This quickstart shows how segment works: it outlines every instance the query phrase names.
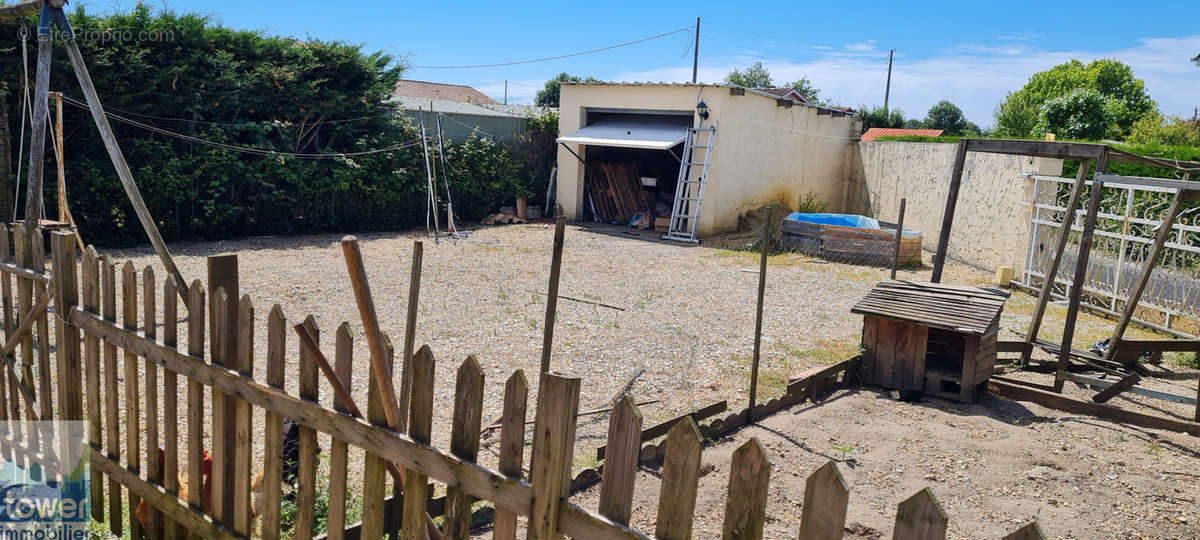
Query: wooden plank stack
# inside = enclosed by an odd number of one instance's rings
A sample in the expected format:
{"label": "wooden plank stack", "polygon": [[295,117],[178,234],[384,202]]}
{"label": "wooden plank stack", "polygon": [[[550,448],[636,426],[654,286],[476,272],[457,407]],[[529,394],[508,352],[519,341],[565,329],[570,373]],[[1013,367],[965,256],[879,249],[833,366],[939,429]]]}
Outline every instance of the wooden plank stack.
{"label": "wooden plank stack", "polygon": [[588,182],[593,205],[597,216],[603,221],[618,221],[626,224],[635,213],[653,210],[654,202],[650,192],[642,186],[636,165],[632,162],[614,161],[601,161],[589,164]]}

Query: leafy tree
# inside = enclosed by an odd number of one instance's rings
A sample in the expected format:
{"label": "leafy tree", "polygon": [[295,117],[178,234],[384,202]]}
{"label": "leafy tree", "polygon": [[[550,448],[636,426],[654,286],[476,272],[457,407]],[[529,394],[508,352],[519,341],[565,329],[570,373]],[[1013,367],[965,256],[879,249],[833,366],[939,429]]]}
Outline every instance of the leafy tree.
{"label": "leafy tree", "polygon": [[968,134],[970,125],[959,107],[947,100],[941,100],[929,109],[921,127],[927,129],[940,129],[944,131],[944,135],[954,136]]}
{"label": "leafy tree", "polygon": [[735,68],[728,73],[723,82],[727,84],[740,86],[748,88],[768,88],[773,86],[773,80],[769,72],[762,64],[762,62],[756,62],[752,66],[742,69]]}
{"label": "leafy tree", "polygon": [[561,84],[565,82],[594,82],[597,80],[589,76],[585,79],[575,76],[570,75],[564,72],[545,82],[544,88],[537,92],[535,98],[535,104],[544,107],[559,107],[560,99]]}
{"label": "leafy tree", "polygon": [[912,118],[905,120],[903,127],[909,129],[924,129],[924,122],[919,119]]}
{"label": "leafy tree", "polygon": [[1040,137],[1053,132],[1060,137],[1070,139],[1102,139],[1110,125],[1110,113],[1105,99],[1096,90],[1084,88],[1072,91],[1062,96],[1048,100],[1040,108],[1038,121],[1033,132]]}
{"label": "leafy tree", "polygon": [[1178,116],[1165,117],[1157,111],[1152,111],[1135,122],[1126,141],[1133,144],[1153,144],[1191,146],[1200,147],[1200,121],[1183,119]]}
{"label": "leafy tree", "polygon": [[1128,132],[1134,122],[1155,108],[1155,103],[1147,94],[1143,81],[1134,77],[1131,68],[1127,65],[1113,59],[1100,59],[1087,64],[1074,60],[1034,74],[1022,88],[1008,94],[1003,102],[997,106],[995,117],[998,134],[1009,136],[1029,136],[1034,135],[1042,114],[1043,105],[1052,100],[1066,95],[1077,90],[1089,89],[1097,93],[1102,100],[1106,118],[1109,124],[1100,136],[1119,136]]}
{"label": "leafy tree", "polygon": [[816,104],[821,104],[820,96],[820,92],[807,77],[801,77],[800,79],[787,84],[786,86],[794,89],[803,96],[811,103]]}
{"label": "leafy tree", "polygon": [[906,127],[906,122],[903,113],[900,109],[892,108],[886,111],[882,106],[870,107],[863,105],[858,108],[858,115],[862,119],[864,132],[872,127],[891,128],[901,128]]}

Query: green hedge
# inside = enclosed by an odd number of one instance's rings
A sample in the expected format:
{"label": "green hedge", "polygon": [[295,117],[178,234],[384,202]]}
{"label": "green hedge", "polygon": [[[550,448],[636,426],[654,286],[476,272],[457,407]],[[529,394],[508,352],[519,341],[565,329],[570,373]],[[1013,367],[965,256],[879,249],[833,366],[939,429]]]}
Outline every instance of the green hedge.
{"label": "green hedge", "polygon": [[[404,68],[393,58],[352,44],[275,36],[225,28],[200,15],[156,11],[140,4],[129,12],[99,18],[77,9],[68,15],[106,110],[166,130],[221,143],[288,153],[351,153],[418,141],[416,129],[393,113],[388,99]],[[112,125],[148,207],[167,241],[254,235],[409,228],[425,223],[426,177],[423,152],[419,144],[389,153],[321,160],[246,154],[172,138],[114,120]],[[458,215],[473,220],[518,197],[544,193],[553,155],[556,117],[530,119],[530,131],[522,138],[496,142],[476,138],[448,145],[445,152]],[[68,200],[86,241],[108,246],[146,243],[144,236],[87,110],[69,106],[65,111]],[[19,41],[0,41],[0,106],[8,110],[11,154],[17,155],[20,111],[17,87],[21,71]],[[83,98],[60,42],[55,44],[50,87],[77,99]],[[52,216],[57,203],[52,152],[47,151],[45,205]],[[2,21],[0,35],[15,36],[22,21]],[[31,70],[36,40],[29,40]],[[14,174],[5,179],[11,191]],[[34,29],[36,19],[23,21]]]}

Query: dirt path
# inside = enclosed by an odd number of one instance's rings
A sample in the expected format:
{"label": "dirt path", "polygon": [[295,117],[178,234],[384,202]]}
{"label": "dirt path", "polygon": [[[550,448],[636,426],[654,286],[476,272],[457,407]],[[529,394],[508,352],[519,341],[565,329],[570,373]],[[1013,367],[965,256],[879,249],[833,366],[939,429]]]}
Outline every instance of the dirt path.
{"label": "dirt path", "polygon": [[[890,538],[897,504],[926,486],[931,487],[949,516],[952,538],[999,538],[1036,518],[1049,538],[1196,538],[1200,531],[1197,437],[1135,428],[1092,418],[1067,415],[1036,405],[989,398],[977,405],[962,405],[932,398],[917,404],[895,401],[882,392],[865,390],[840,393],[821,405],[806,404],[785,410],[704,450],[695,538],[719,537],[732,451],[754,436],[765,446],[773,465],[765,537],[793,538],[798,530],[806,477],[823,463],[835,458],[851,490],[847,524],[847,538]],[[633,524],[640,530],[653,530],[659,487],[656,471],[645,469],[638,477]],[[599,486],[577,495],[572,501],[593,509],[598,501]]]}

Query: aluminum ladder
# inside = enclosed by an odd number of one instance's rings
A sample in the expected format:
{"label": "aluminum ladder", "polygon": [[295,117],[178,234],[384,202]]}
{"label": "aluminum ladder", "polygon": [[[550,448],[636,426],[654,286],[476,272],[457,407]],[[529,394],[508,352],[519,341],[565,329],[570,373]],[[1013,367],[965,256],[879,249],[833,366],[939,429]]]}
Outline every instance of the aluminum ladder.
{"label": "aluminum ladder", "polygon": [[[668,232],[662,237],[669,240],[697,242],[696,232],[709,171],[717,127],[717,121],[708,127],[689,127],[682,156]],[[696,179],[691,179],[693,166],[701,166],[700,173]],[[696,161],[697,150],[702,150],[703,156],[702,161]],[[702,132],[705,134],[702,145],[700,140]]]}

